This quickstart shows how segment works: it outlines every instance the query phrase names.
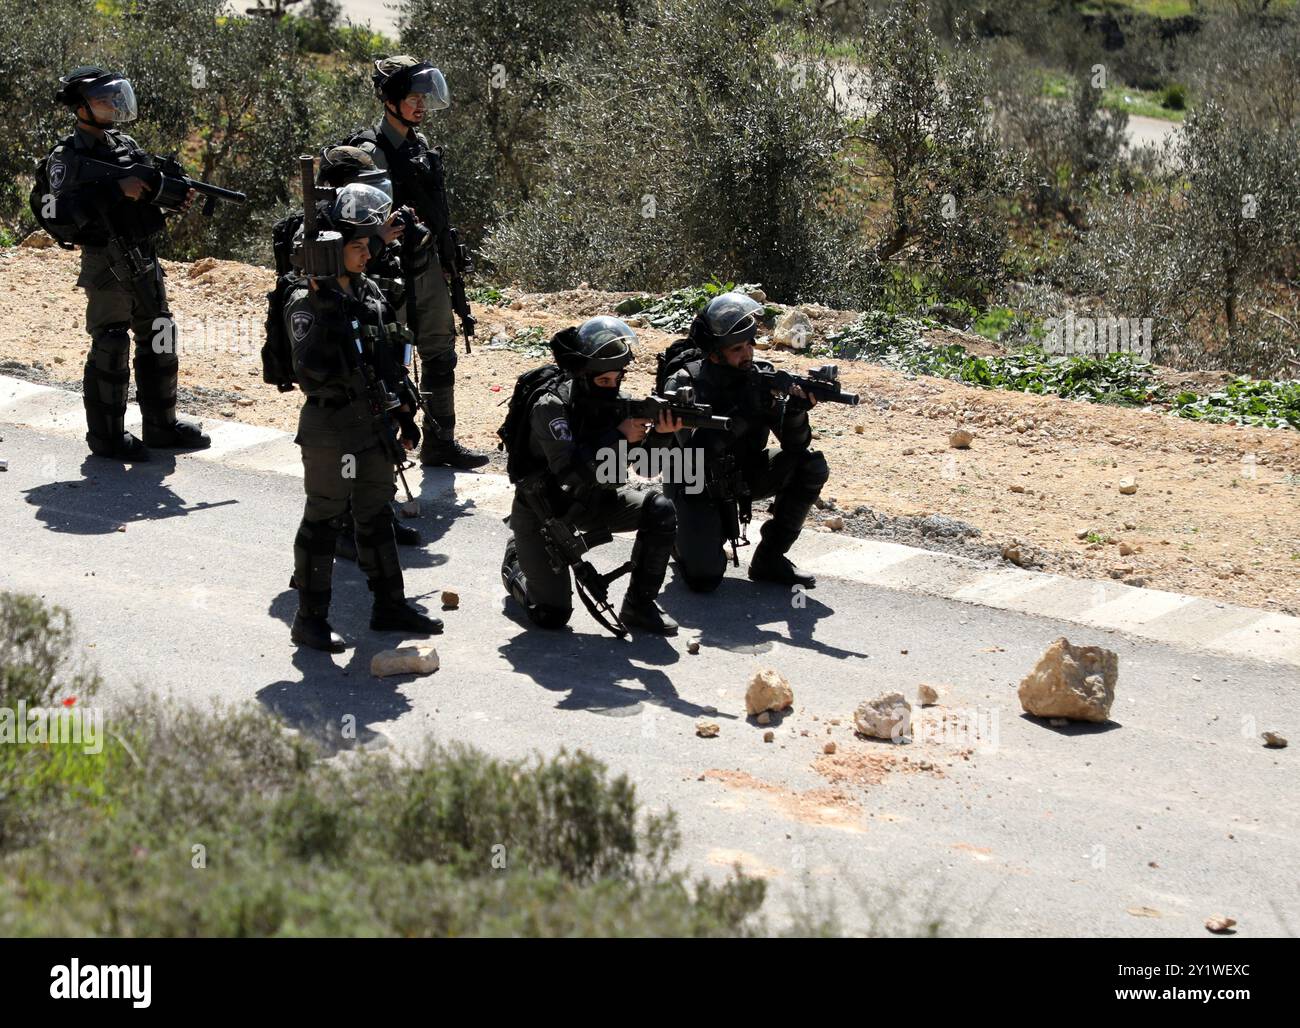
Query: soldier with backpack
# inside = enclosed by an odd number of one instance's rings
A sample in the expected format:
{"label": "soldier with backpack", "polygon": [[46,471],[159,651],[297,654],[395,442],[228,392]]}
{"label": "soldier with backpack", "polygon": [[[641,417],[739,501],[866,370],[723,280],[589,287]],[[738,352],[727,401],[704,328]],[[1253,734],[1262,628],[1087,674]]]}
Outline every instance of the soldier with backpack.
{"label": "soldier with backpack", "polygon": [[[454,370],[457,362],[452,286],[463,292],[464,252],[452,227],[446,192],[442,148],[430,146],[426,137],[418,131],[427,111],[448,108],[449,96],[445,80],[437,68],[404,55],[377,60],[372,81],[386,113],[375,125],[354,134],[347,142],[365,151],[392,182],[394,203],[412,208],[431,233],[436,258],[406,286],[414,290],[416,343],[422,367],[422,390],[426,392],[434,424],[426,420],[420,457],[422,464],[469,470],[486,465],[488,456],[465,448],[455,438]],[[458,305],[468,337],[474,325],[462,296]]]}
{"label": "soldier with backpack", "polygon": [[673,506],[658,490],[642,491],[605,482],[597,473],[597,463],[623,440],[630,445],[666,438],[681,427],[680,421],[665,414],[653,426],[641,419],[614,420],[607,402],[617,396],[636,336],[627,324],[614,317],[597,317],[559,333],[550,341],[555,363],[520,376],[512,396],[507,418],[498,433],[508,453],[508,475],[517,488],[509,520],[512,532],[501,568],[503,584],[536,626],[553,629],[564,627],[572,613],[572,586],[568,564],[558,558],[556,540],[547,534],[560,526],[580,539],[636,530],[628,587],[618,616],[623,626],[663,635],[675,635],[678,625],[657,604],[676,530]]}
{"label": "soldier with backpack", "polygon": [[[697,314],[686,339],[676,341],[660,358],[657,381],[660,394],[691,385],[698,402],[710,405],[714,414],[732,419],[730,432],[680,431],[678,444],[703,448],[706,489],[694,495],[669,482],[664,489],[677,509],[678,526],[674,553],[686,584],[697,592],[713,592],[724,578],[727,564],[724,543],[731,542],[733,563],[739,564],[735,548],[743,542],[753,500],[774,497],[770,519],[764,524],[747,573],[752,580],[811,588],[816,578],[796,568],[786,556],[801,532],[804,521],[830,475],[824,455],[809,448],[812,436],[807,412],[818,402],[816,396],[795,385],[782,392],[773,390],[771,363],[754,360],[754,344],[761,305],[743,294],[733,292],[716,296]],[[768,448],[769,435],[774,435],[780,447]]]}
{"label": "soldier with backpack", "polygon": [[298,645],[339,653],[346,645],[328,622],[336,539],[349,505],[355,521],[357,559],[374,596],[370,629],[428,635],[442,631],[442,623],[406,601],[392,515],[395,464],[420,441],[413,411],[417,401],[404,388],[394,312],[377,286],[363,273],[372,253],[369,242],[389,225],[390,203],[386,195],[371,186],[354,184],[343,187],[316,228],[338,234],[337,275],[312,270],[322,243],[304,238],[304,276],[289,288],[283,307],[283,328],[291,344],[295,378],[306,395],[295,439],[302,451],[306,505],[294,544],[294,586],[299,592],[299,607],[290,636]]}
{"label": "soldier with backpack", "polygon": [[[92,340],[82,382],[87,424],[86,440],[93,455],[124,461],[148,460],[148,447],[164,449],[205,449],[211,442],[198,425],[175,417],[178,367],[176,336],[154,240],[164,228],[165,214],[187,212],[196,193],[186,180],[165,176],[154,158],[117,127],[137,117],[135,94],[128,79],[97,67],[80,67],[60,79],[56,100],[74,111],[78,125],[41,164],[30,202],[40,221],[65,248],[81,247],[81,266],[77,284],[87,295],[86,329]],[[132,331],[135,344],[134,373],[143,423],[143,442],[125,429],[125,420],[130,379],[129,358]]]}

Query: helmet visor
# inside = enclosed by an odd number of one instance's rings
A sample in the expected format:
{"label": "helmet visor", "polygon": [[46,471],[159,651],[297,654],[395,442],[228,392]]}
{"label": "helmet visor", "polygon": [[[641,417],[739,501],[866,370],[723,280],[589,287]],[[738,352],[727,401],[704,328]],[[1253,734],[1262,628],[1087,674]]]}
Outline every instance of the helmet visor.
{"label": "helmet visor", "polygon": [[329,214],[329,220],[343,235],[345,239],[352,240],[377,234],[390,215],[391,202],[388,196],[373,186],[354,182],[339,189]]}
{"label": "helmet visor", "polygon": [[705,316],[710,331],[722,346],[752,338],[757,330],[757,314],[762,309],[759,303],[741,293],[729,292],[714,298],[706,307]]}
{"label": "helmet visor", "polygon": [[388,199],[391,205],[393,198],[393,187],[391,179],[386,171],[378,169],[361,172],[355,179],[355,183],[368,186],[383,193]]}
{"label": "helmet visor", "polygon": [[124,78],[117,78],[86,88],[83,94],[87,104],[96,118],[118,124],[134,121],[137,117],[137,107],[136,98],[130,82]]}
{"label": "helmet visor", "polygon": [[449,91],[444,77],[439,69],[427,65],[411,72],[408,94],[417,94],[424,97],[426,109],[437,110],[449,108]]}

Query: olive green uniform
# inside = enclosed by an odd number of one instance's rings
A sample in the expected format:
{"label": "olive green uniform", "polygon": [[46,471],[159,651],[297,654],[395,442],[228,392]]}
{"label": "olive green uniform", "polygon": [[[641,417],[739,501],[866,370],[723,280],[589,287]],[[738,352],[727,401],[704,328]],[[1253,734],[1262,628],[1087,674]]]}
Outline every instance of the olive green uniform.
{"label": "olive green uniform", "polygon": [[[764,389],[758,376],[704,359],[683,367],[667,381],[666,393],[687,385],[694,386],[697,402],[709,405],[715,415],[731,418],[730,432],[685,429],[678,434],[680,446],[699,446],[704,452],[706,487],[702,493],[689,494],[681,484],[668,485],[665,491],[675,505],[678,518],[676,556],[684,579],[694,591],[708,592],[716,588],[724,577],[728,559],[723,546],[737,525],[730,523],[736,509],[726,507],[739,502],[746,518],[751,501],[774,496],[770,519],[761,528],[761,546],[777,554],[786,555],[800,534],[805,519],[830,475],[824,455],[810,448],[811,436],[807,404],[792,397],[781,401]],[[755,368],[773,369],[769,362],[755,361]],[[766,446],[771,435],[775,436],[779,447]]]}
{"label": "olive green uniform", "polygon": [[[289,290],[284,309],[285,330],[292,342],[295,373],[306,396],[295,439],[302,451],[306,504],[295,542],[295,580],[305,611],[323,617],[329,606],[335,545],[349,501],[355,522],[357,559],[377,600],[401,600],[405,591],[394,536],[391,502],[395,494],[393,455],[386,449],[372,415],[359,360],[365,360],[395,393],[401,383],[397,371],[401,330],[380,289],[364,276],[355,276],[348,298],[322,288],[312,291],[305,281]],[[360,337],[365,355],[357,357],[356,340]]]}
{"label": "olive green uniform", "polygon": [[[78,165],[87,158],[114,164],[152,163],[149,155],[124,133],[108,130],[103,141],[80,128],[53,152],[49,167],[50,185],[63,219],[75,224],[81,244],[81,266],[77,284],[87,295],[86,329],[92,338],[83,378],[83,400],[86,412],[88,443],[98,452],[114,447],[124,435],[130,371],[129,367],[130,333],[134,333],[137,398],[146,427],[164,430],[175,424],[177,380],[176,328],[169,308],[161,264],[157,259],[153,238],[165,228],[163,210],[145,201],[126,198],[116,181],[81,182]],[[115,278],[107,250],[109,236],[102,220],[105,216],[124,245],[136,247],[148,272],[135,291]]]}
{"label": "olive green uniform", "polygon": [[[551,508],[562,518],[567,514],[580,533],[604,528],[611,532],[636,531],[628,596],[641,602],[652,603],[663,583],[676,526],[672,504],[659,492],[600,483],[595,469],[602,450],[616,448],[623,437],[609,417],[588,416],[572,403],[573,380],[560,384],[555,392],[544,392],[534,403],[529,415],[529,449],[535,475],[545,476]],[[517,490],[509,518],[513,536],[508,545],[501,573],[508,590],[526,609],[531,620],[543,627],[555,628],[566,624],[572,613],[572,589],[569,568],[553,566],[546,547],[540,519]]]}
{"label": "olive green uniform", "polygon": [[411,206],[430,229],[435,256],[406,288],[412,289],[417,316],[415,345],[421,360],[421,390],[427,394],[429,407],[437,425],[424,424],[425,444],[455,439],[454,369],[457,363],[455,324],[448,285],[442,269],[453,265],[454,259],[440,148],[431,148],[421,133],[399,134],[384,117],[372,128],[373,140],[358,136],[352,143],[369,154],[378,168],[389,171],[393,181],[395,206]]}

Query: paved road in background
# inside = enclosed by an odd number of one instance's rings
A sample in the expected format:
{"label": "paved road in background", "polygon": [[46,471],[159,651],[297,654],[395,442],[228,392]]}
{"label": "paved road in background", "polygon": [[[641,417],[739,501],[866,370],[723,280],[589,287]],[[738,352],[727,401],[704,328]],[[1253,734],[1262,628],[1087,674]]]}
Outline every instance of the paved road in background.
{"label": "paved road in background", "polygon": [[[88,457],[71,429],[0,426],[4,544],[0,588],[34,592],[72,609],[82,644],[108,679],[107,705],[136,683],[196,702],[257,703],[333,751],[360,745],[415,750],[428,740],[463,741],[505,758],[581,747],[631,777],[649,808],[676,810],[684,836],[682,859],[695,869],[721,876],[734,861],[770,880],[772,916],[831,900],[848,930],[906,934],[935,918],[951,933],[992,935],[1200,935],[1207,915],[1237,917],[1242,935],[1276,935],[1300,932],[1300,827],[1293,750],[1265,750],[1249,728],[1287,727],[1296,709],[1297,671],[1026,615],[827,578],[797,608],[782,590],[757,589],[734,571],[715,596],[701,599],[670,580],[663,603],[685,628],[678,639],[611,640],[579,608],[569,633],[529,631],[505,611],[498,569],[507,530],[495,511],[430,498],[449,495],[437,476],[424,483],[427,549],[405,553],[410,591],[435,605],[442,588],[462,595],[436,644],[443,667],[430,677],[373,679],[369,657],[401,640],[364,632],[369,596],[355,566],[340,565],[334,624],[358,645],[339,657],[293,649],[287,633],[297,600],[287,586],[292,538],[302,507],[301,483],[290,475],[226,466],[220,456],[167,458],[125,469]],[[1119,654],[1120,680],[1112,725],[1055,728],[1020,715],[1015,686],[1051,639],[1112,646]],[[919,714],[935,733],[904,747],[859,740],[850,731],[858,701],[894,688],[913,698],[920,682],[943,683],[944,705]],[[743,688],[761,665],[783,670],[796,690],[795,710],[774,727],[774,743],[743,717]],[[716,740],[694,735],[701,716],[722,725]],[[622,541],[596,557],[602,568],[626,557]],[[339,731],[349,714],[361,729],[355,741]],[[699,635],[702,653],[687,654],[686,640]]]}

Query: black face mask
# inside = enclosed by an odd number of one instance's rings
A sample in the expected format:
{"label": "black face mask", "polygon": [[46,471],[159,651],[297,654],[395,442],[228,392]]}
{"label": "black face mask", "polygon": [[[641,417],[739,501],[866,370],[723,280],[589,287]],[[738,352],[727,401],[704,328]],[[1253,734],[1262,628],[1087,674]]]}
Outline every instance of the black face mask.
{"label": "black face mask", "polygon": [[582,375],[575,378],[575,396],[593,404],[611,401],[617,399],[621,387],[622,375],[618,378],[620,384],[612,387],[604,387],[595,385],[593,377]]}

